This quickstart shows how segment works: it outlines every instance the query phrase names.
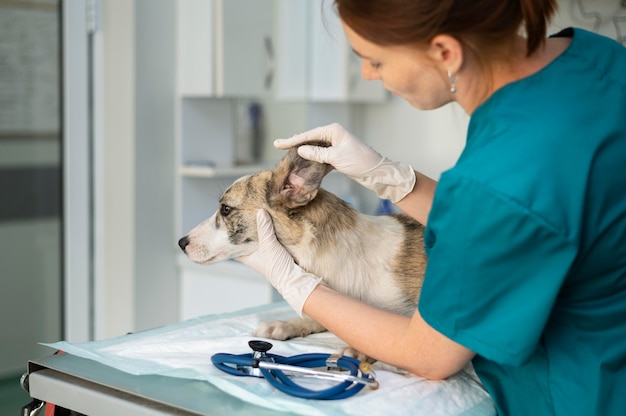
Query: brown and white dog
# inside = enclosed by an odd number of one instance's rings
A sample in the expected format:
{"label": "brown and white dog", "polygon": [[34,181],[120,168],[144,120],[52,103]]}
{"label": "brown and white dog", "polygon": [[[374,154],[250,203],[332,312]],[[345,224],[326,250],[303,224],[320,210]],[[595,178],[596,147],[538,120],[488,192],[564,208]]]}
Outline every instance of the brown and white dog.
{"label": "brown and white dog", "polygon": [[[209,264],[250,254],[258,248],[256,213],[260,208],[266,210],[272,218],[278,240],[283,244],[301,268],[321,278],[324,284],[338,291],[383,309],[410,316],[415,311],[421,288],[427,260],[423,245],[423,226],[413,219],[403,215],[369,216],[358,212],[340,198],[320,187],[323,177],[330,171],[331,166],[302,159],[292,148],[273,170],[265,170],[238,179],[220,196],[220,207],[215,214],[200,224],[179,241],[179,245],[192,261],[202,264]],[[325,328],[310,318],[306,317],[285,321],[262,323],[256,331],[255,336],[281,340],[325,331]]]}

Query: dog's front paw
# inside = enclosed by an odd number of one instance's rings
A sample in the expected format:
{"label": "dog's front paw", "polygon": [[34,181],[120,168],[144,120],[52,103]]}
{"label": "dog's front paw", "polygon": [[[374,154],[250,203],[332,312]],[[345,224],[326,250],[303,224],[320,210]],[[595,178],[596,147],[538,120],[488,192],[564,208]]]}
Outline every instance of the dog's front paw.
{"label": "dog's front paw", "polygon": [[362,362],[366,362],[371,364],[375,364],[375,368],[391,372],[402,375],[410,375],[410,372],[407,371],[395,366],[374,359],[370,357],[351,347],[346,347],[340,351],[340,354],[343,355],[354,358]]}
{"label": "dog's front paw", "polygon": [[285,321],[261,322],[254,334],[255,336],[278,340],[285,340],[297,337],[304,337],[310,334],[322,332],[326,330],[325,328],[315,321],[309,318],[297,318]]}
{"label": "dog's front paw", "polygon": [[375,362],[376,362],[376,360],[371,358],[357,350],[351,347],[346,347],[342,349],[341,349],[339,353],[345,356],[354,358],[362,362],[367,362],[371,364]]}
{"label": "dog's front paw", "polygon": [[286,321],[275,321],[271,322],[261,322],[257,328],[254,334],[255,336],[277,340],[285,340],[299,336],[300,336],[299,329],[293,325]]}

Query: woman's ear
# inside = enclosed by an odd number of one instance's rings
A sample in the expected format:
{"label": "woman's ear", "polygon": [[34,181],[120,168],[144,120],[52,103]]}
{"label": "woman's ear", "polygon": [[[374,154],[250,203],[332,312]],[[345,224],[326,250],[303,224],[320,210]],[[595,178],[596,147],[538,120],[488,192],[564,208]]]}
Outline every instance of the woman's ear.
{"label": "woman's ear", "polygon": [[443,34],[436,36],[431,40],[428,51],[429,56],[445,71],[454,74],[458,73],[462,66],[463,62],[463,49],[461,44],[457,39],[452,36]]}

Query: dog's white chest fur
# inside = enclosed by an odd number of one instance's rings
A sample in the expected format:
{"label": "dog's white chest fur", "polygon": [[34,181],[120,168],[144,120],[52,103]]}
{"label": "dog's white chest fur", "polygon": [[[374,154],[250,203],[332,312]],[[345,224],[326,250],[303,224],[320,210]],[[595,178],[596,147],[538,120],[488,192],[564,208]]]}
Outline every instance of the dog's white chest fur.
{"label": "dog's white chest fur", "polygon": [[[337,232],[332,239],[332,244],[319,249],[307,242],[289,248],[297,259],[302,268],[322,278],[323,283],[341,293],[347,293],[368,303],[382,308],[398,311],[404,304],[405,295],[392,276],[391,265],[398,254],[398,249],[404,241],[404,234],[402,225],[390,217],[359,216],[353,230]],[[332,223],[332,214],[328,220]]]}

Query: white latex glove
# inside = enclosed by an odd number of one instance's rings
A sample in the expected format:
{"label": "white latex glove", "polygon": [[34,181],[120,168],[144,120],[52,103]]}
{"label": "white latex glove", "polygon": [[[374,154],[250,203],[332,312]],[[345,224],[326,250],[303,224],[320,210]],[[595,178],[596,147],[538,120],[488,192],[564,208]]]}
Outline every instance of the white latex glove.
{"label": "white latex glove", "polygon": [[[412,191],[416,180],[415,172],[410,165],[394,162],[384,157],[352,135],[338,123],[316,128],[287,139],[278,139],[274,141],[274,146],[280,149],[288,149],[303,144],[298,150],[298,154],[306,159],[332,165],[335,169],[375,192],[381,199],[388,199],[395,203],[399,201]],[[305,144],[313,141],[320,141],[330,143],[330,148]]]}
{"label": "white latex glove", "polygon": [[257,215],[257,227],[259,243],[259,249],[250,255],[236,259],[263,275],[276,289],[296,312],[301,316],[304,303],[310,294],[321,281],[318,277],[301,269],[284,247],[277,239],[271,218],[265,210],[258,210]]}

